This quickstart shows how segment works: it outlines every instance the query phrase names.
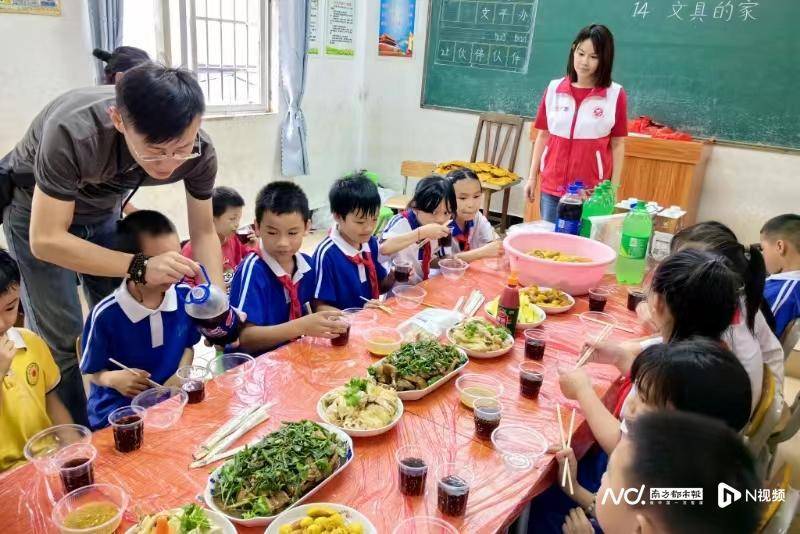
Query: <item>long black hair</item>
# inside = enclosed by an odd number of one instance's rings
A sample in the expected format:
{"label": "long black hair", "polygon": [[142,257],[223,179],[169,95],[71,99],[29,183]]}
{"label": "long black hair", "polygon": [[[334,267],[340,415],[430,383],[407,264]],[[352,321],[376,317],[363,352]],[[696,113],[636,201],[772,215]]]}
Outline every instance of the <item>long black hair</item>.
{"label": "long black hair", "polygon": [[718,221],[711,221],[696,224],[680,231],[674,236],[671,246],[673,252],[690,248],[717,253],[727,258],[729,265],[740,277],[744,284],[744,291],[746,306],[746,324],[752,333],[754,330],[755,318],[759,310],[763,311],[768,323],[772,316],[768,306],[764,305],[763,293],[767,274],[766,267],[761,251],[757,245],[746,247],[740,243],[731,229]]}
{"label": "long black hair", "polygon": [[457,201],[454,189],[452,184],[448,179],[438,175],[431,175],[420,180],[416,186],[414,195],[409,204],[409,208],[414,208],[427,213],[433,213],[443,201],[449,213],[454,214],[457,210]]}
{"label": "long black hair", "polygon": [[673,318],[673,326],[669,341],[681,340],[696,336],[718,339],[731,323],[738,305],[738,289],[741,284],[739,276],[728,267],[726,259],[722,256],[694,249],[688,249],[671,255],[660,264],[654,273],[650,289],[663,298]]}
{"label": "long black hair", "polygon": [[573,41],[568,57],[567,68],[567,75],[573,83],[577,81],[577,73],[574,67],[574,55],[578,46],[587,39],[591,41],[599,61],[595,75],[595,84],[599,87],[610,87],[612,80],[612,75],[614,56],[614,40],[613,35],[609,29],[605,26],[600,24],[591,24],[581,29]]}

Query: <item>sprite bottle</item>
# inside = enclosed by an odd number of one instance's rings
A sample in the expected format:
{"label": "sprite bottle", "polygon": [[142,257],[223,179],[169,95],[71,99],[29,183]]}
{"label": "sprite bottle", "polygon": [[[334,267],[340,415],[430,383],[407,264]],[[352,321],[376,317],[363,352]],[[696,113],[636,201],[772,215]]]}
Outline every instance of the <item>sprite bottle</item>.
{"label": "sprite bottle", "polygon": [[622,228],[622,233],[619,252],[616,263],[616,278],[619,283],[637,285],[641,283],[644,278],[647,265],[647,257],[648,246],[653,230],[652,220],[646,210],[644,202],[638,202],[625,218]]}

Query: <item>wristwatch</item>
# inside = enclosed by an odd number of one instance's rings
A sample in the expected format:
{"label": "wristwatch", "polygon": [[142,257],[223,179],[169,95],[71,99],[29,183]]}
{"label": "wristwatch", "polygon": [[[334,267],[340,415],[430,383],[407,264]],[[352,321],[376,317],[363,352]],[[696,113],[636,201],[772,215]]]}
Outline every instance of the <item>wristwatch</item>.
{"label": "wristwatch", "polygon": [[127,272],[128,278],[137,284],[145,285],[146,281],[145,277],[147,264],[150,257],[138,252],[132,259]]}

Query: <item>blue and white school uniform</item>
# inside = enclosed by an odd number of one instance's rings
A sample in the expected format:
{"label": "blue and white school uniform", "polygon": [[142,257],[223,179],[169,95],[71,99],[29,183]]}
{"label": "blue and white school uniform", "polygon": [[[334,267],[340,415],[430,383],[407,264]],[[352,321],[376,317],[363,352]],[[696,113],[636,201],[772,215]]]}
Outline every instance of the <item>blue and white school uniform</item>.
{"label": "blue and white school uniform", "polygon": [[[289,275],[272,256],[267,253],[262,246],[259,254],[251,253],[238,267],[232,281],[230,294],[231,302],[235,307],[247,314],[247,322],[259,326],[271,326],[285,323],[292,319],[304,315],[313,297],[315,278],[310,257],[300,253],[295,254],[295,272]],[[292,318],[292,296],[282,280],[290,280],[297,295],[299,314]]]}
{"label": "blue and white school uniform", "polygon": [[800,317],[800,271],[790,271],[769,276],[766,281],[764,292],[764,296],[769,304],[776,321],[776,336],[781,337],[789,323]]}
{"label": "blue and white school uniform", "polygon": [[377,298],[370,279],[369,266],[374,266],[378,293],[381,283],[387,275],[386,269],[378,260],[379,256],[377,239],[373,236],[357,250],[342,238],[337,226],[333,226],[329,235],[318,246],[313,257],[316,276],[315,298],[340,309],[364,307],[362,297],[368,299]]}
{"label": "blue and white school uniform", "polygon": [[[430,268],[430,262],[436,254],[444,255],[445,253],[436,241],[431,241],[420,247],[416,243],[389,256],[382,256],[381,261],[388,265],[392,259],[402,259],[410,262],[412,266],[412,272],[409,282],[415,284],[437,274],[439,269]],[[416,231],[421,226],[413,210],[409,209],[394,216],[388,223],[382,234],[382,240]]]}
{"label": "blue and white school uniform", "polygon": [[[81,373],[90,374],[105,370],[120,370],[108,360],[112,358],[129,367],[148,371],[151,379],[163,385],[177,370],[185,349],[193,347],[200,339],[200,335],[184,306],[185,299],[191,288],[187,285],[173,285],[166,292],[160,306],[156,309],[147,308],[135,299],[128,290],[126,280],[120,287],[96,305],[86,321],[82,336],[83,346]],[[92,383],[88,401],[88,415],[91,429],[106,427],[108,414],[115,409],[130,404],[131,400],[112,388],[102,387]]]}
{"label": "blue and white school uniform", "polygon": [[[449,224],[453,238],[453,246],[452,253],[454,254],[468,250],[474,250],[483,247],[496,239],[496,235],[490,222],[482,212],[478,211],[473,220],[467,221],[463,230],[453,219]],[[463,243],[468,245],[466,248]]]}

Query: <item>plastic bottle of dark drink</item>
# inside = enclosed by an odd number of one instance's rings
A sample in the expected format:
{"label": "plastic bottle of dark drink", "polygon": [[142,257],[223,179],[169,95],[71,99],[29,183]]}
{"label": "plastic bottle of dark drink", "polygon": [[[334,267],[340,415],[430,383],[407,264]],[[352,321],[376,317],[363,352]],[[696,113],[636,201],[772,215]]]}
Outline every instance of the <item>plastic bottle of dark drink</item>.
{"label": "plastic bottle of dark drink", "polygon": [[568,193],[563,196],[560,200],[557,209],[557,219],[555,231],[561,233],[566,233],[574,235],[578,235],[580,230],[581,217],[582,213],[582,200],[580,197],[578,187],[572,184],[568,189]]}
{"label": "plastic bottle of dark drink", "polygon": [[230,304],[226,292],[210,283],[205,267],[201,266],[204,275],[207,283],[195,287],[186,295],[185,306],[186,312],[194,321],[196,326],[202,335],[215,345],[224,346],[234,342],[238,339],[242,325],[238,313]]}

